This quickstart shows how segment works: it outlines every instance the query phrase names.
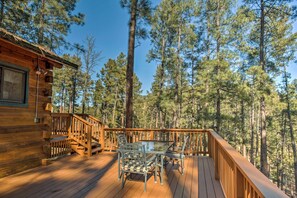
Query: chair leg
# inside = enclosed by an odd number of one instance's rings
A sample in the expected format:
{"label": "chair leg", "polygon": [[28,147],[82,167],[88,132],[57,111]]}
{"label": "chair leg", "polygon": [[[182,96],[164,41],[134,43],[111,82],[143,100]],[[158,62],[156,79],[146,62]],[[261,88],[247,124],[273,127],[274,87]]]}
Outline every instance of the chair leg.
{"label": "chair leg", "polygon": [[145,176],[144,188],[144,192],[146,192],[146,187],[147,179],[147,175],[146,172],[144,176]]}
{"label": "chair leg", "polygon": [[118,179],[119,181],[121,177],[120,168],[120,153],[118,153]]}
{"label": "chair leg", "polygon": [[163,157],[161,154],[161,163],[160,176],[160,182],[162,186],[163,184],[163,174],[164,170],[163,163]]}
{"label": "chair leg", "polygon": [[122,179],[122,183],[121,188],[125,187],[124,186],[125,181],[124,176],[125,178],[125,173],[123,171],[121,174]]}
{"label": "chair leg", "polygon": [[181,161],[181,165],[182,171],[181,172],[183,176],[184,173],[184,158],[182,158]]}
{"label": "chair leg", "polygon": [[155,168],[154,173],[154,182],[157,183],[157,168],[158,164],[158,160],[156,157],[155,162],[155,166],[154,170]]}

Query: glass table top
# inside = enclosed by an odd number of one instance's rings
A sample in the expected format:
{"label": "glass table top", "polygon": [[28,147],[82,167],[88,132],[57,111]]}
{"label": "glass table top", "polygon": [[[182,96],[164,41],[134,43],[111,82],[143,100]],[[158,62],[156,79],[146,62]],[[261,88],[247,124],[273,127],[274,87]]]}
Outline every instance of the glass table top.
{"label": "glass table top", "polygon": [[172,141],[151,141],[153,140],[145,141],[146,140],[142,141],[136,142],[136,144],[140,144],[145,146],[145,148],[146,152],[151,153],[164,153],[172,146],[174,142]]}

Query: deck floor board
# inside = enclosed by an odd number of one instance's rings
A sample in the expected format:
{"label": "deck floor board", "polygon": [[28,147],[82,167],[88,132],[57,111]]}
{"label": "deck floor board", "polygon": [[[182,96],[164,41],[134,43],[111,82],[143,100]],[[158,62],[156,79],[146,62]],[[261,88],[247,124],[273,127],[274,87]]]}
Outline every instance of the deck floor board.
{"label": "deck floor board", "polygon": [[77,155],[68,156],[58,160],[45,167],[39,167],[14,175],[0,179],[0,197],[18,198],[27,197],[53,197],[57,198],[74,197],[133,197],[163,197],[208,197],[212,198],[215,197],[219,198],[224,197],[220,184],[214,177],[214,171],[213,160],[208,157],[186,157],[185,162],[185,170],[184,175],[180,175],[180,169],[178,163],[173,166],[170,162],[164,170],[164,184],[160,186],[160,176],[157,177],[157,183],[155,183],[153,173],[149,178],[147,184],[147,192],[143,192],[144,183],[143,176],[138,175],[134,175],[131,179],[127,179],[124,188],[121,190],[121,181],[118,180],[117,173],[117,156],[115,153],[105,152],[89,158],[84,158]]}

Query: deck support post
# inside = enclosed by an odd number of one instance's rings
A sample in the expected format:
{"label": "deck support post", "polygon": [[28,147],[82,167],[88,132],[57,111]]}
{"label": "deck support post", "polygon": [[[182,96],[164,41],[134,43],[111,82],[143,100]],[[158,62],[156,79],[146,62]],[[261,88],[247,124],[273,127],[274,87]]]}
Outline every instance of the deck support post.
{"label": "deck support post", "polygon": [[217,141],[216,143],[215,141],[214,147],[215,145],[214,150],[215,150],[214,161],[215,165],[214,163],[215,167],[215,179],[217,180],[221,179],[219,177],[219,155],[218,157],[219,151],[218,152],[219,148]]}
{"label": "deck support post", "polygon": [[93,126],[90,126],[90,128],[87,134],[87,143],[88,153],[88,157],[91,157],[92,153],[92,138]]}
{"label": "deck support post", "polygon": [[102,153],[104,151],[105,147],[105,133],[103,123],[100,127],[100,142],[102,150]]}
{"label": "deck support post", "polygon": [[212,143],[211,145],[212,141],[210,133],[210,131],[207,131],[208,141],[208,151],[207,151],[209,155],[209,157],[213,158],[212,153]]}

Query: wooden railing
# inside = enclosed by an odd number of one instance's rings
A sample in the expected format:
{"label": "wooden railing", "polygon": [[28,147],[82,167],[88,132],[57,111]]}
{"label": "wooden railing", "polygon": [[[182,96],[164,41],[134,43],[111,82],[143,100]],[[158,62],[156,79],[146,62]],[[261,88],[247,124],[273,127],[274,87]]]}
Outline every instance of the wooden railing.
{"label": "wooden railing", "polygon": [[176,129],[140,129],[110,128],[105,128],[104,131],[105,150],[113,150],[117,149],[117,133],[126,133],[128,142],[132,143],[141,140],[168,140],[177,142],[177,144],[182,144],[183,138],[185,135],[189,135],[189,142],[185,151],[187,155],[207,155],[214,159],[215,173],[215,178],[220,181],[223,190],[227,198],[259,198],[288,197],[279,189],[265,176],[247,160],[222,138],[212,130]]}
{"label": "wooden railing", "polygon": [[129,129],[119,128],[105,128],[104,130],[105,150],[113,150],[117,149],[117,133],[126,133],[128,142],[133,143],[131,142],[136,142],[140,140],[155,140],[170,141],[174,141],[178,145],[182,145],[184,136],[189,136],[189,142],[184,152],[189,155],[194,155],[201,154],[205,155],[209,153],[208,150],[208,130],[182,129],[139,129],[133,128]]}
{"label": "wooden railing", "polygon": [[65,113],[53,113],[51,114],[52,118],[52,135],[62,135],[66,136],[68,135],[68,131],[71,123],[71,114]]}
{"label": "wooden railing", "polygon": [[209,151],[210,157],[214,159],[215,173],[215,178],[220,181],[226,197],[251,198],[260,198],[264,197],[271,198],[287,197],[284,193],[256,168],[246,159],[230,145],[221,137],[216,133],[212,130],[208,130],[209,142]]}
{"label": "wooden railing", "polygon": [[103,138],[104,126],[99,120],[94,117],[87,114],[80,114],[58,113],[52,113],[52,137],[61,136],[66,136],[74,141],[75,141],[88,150],[88,154],[90,157],[91,153],[92,141],[100,143],[102,148],[104,148],[104,142]]}
{"label": "wooden railing", "polygon": [[101,134],[103,134],[104,126],[101,121],[94,117],[90,115],[86,114],[75,114],[81,117],[93,125],[92,135],[92,139],[96,141],[101,143],[101,144],[103,143],[102,138],[103,138]]}
{"label": "wooden railing", "polygon": [[[75,115],[74,114],[69,122],[68,133],[70,138],[74,139],[81,144],[87,147],[90,152],[90,140],[95,139],[100,140],[101,147],[105,150],[117,150],[117,133],[126,133],[128,142],[132,143],[141,140],[169,140],[181,145],[185,135],[189,136],[189,142],[184,152],[189,155],[207,155],[213,159],[215,170],[215,178],[220,181],[221,185],[226,197],[230,198],[241,197],[247,198],[278,197],[286,197],[286,195],[279,189],[265,176],[249,162],[220,136],[212,130],[186,129],[145,129],[109,128],[103,128],[103,124],[94,117],[86,115],[80,115],[84,118]],[[64,124],[55,120],[52,126],[61,126],[61,128],[54,131],[58,134],[63,134],[68,124],[68,122],[65,115],[60,115],[59,119],[63,120]]]}
{"label": "wooden railing", "polygon": [[69,138],[75,141],[81,145],[82,146],[88,149],[88,156],[91,156],[91,145],[92,141],[91,136],[93,129],[93,125],[82,118],[76,115],[72,115],[71,120],[71,125],[69,129],[68,135],[68,139]]}
{"label": "wooden railing", "polygon": [[69,139],[60,139],[62,140],[58,140],[50,141],[48,146],[47,148],[47,152],[46,152],[48,156],[47,157],[47,158],[51,158],[60,157],[68,154],[72,152],[71,145],[71,140]]}

